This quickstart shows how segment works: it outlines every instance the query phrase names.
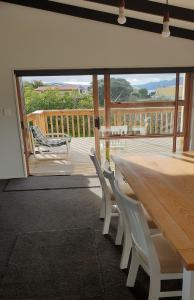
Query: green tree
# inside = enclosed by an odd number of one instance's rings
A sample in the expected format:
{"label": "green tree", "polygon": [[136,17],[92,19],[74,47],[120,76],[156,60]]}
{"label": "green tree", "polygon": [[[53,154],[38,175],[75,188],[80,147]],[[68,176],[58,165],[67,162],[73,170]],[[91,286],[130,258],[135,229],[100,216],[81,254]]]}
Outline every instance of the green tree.
{"label": "green tree", "polygon": [[[110,81],[110,86],[111,100],[114,102],[125,102],[129,101],[132,91],[133,93],[133,88],[129,82],[126,79],[122,78],[111,78]],[[104,80],[102,79],[101,78],[98,82],[99,101],[100,106],[103,106],[104,104]]]}
{"label": "green tree", "polygon": [[92,108],[93,106],[93,99],[91,94],[85,95],[80,94],[76,91],[71,93],[62,93],[59,91],[49,90],[42,93],[37,93],[32,86],[33,85],[26,85],[24,88],[25,99],[26,105],[26,112],[27,114],[37,110],[43,110],[62,109],[66,109],[87,108]]}
{"label": "green tree", "polygon": [[150,97],[148,93],[148,90],[144,88],[138,90],[139,98],[145,99]]}
{"label": "green tree", "polygon": [[40,80],[34,80],[32,83],[33,88],[35,89],[41,86],[44,86],[44,83]]}

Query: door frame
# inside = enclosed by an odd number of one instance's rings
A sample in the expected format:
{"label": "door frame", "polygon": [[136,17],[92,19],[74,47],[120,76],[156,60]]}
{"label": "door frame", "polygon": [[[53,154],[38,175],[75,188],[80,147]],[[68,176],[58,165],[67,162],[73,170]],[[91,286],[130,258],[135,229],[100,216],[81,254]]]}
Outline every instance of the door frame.
{"label": "door frame", "polygon": [[25,109],[25,101],[23,91],[22,82],[21,77],[17,76],[14,76],[16,91],[17,101],[18,105],[19,117],[19,124],[21,132],[22,141],[23,145],[23,154],[25,166],[25,170],[27,177],[30,175],[29,164],[28,158],[29,154],[28,150],[27,141],[29,137],[28,134],[28,127]]}
{"label": "door frame", "polygon": [[[186,111],[184,119],[184,133],[182,134],[185,138],[184,143],[184,151],[188,151],[191,132],[191,110],[192,102],[191,104],[193,90],[192,89],[192,85],[194,77],[194,66],[190,67],[184,66],[186,67],[161,67],[139,68],[110,68],[74,69],[32,69],[14,70],[16,90],[19,113],[20,126],[22,125],[21,131],[22,135],[22,143],[23,141],[25,167],[28,177],[29,175],[28,148],[27,144],[28,132],[28,127],[25,110],[25,102],[21,82],[21,77],[28,76],[49,76],[88,75],[93,75],[93,93],[94,115],[94,120],[99,120],[98,78],[97,75],[104,75],[105,81],[105,85],[110,85],[110,75],[117,74],[143,74],[166,73],[186,73],[190,74],[186,86],[187,90],[187,94],[185,96],[185,109]],[[97,154],[100,160],[100,151],[99,126],[94,126],[95,145]],[[108,111],[110,111],[110,108],[120,106],[120,104],[116,104],[112,104],[108,96],[109,92],[109,88],[105,87],[105,94],[107,101],[105,98],[106,111],[106,115],[108,115]],[[126,104],[121,104],[124,107],[128,107],[131,105],[128,103]],[[174,133],[174,138],[181,135]],[[108,124],[106,121],[106,127]],[[148,107],[149,103],[146,104]],[[175,143],[174,148],[175,150]]]}
{"label": "door frame", "polygon": [[[22,150],[23,148],[23,153],[25,168],[25,170],[27,177],[30,175],[29,162],[29,154],[28,145],[29,135],[29,131],[26,112],[25,107],[25,100],[23,86],[22,77],[21,73],[19,76],[15,70],[14,74],[14,78],[16,91],[18,112],[19,118],[19,124],[21,132],[21,141],[23,145]],[[98,159],[100,160],[101,159],[100,150],[100,143],[99,126],[96,124],[100,124],[99,117],[99,107],[98,86],[98,80],[97,75],[92,75],[93,81],[92,79],[93,85],[93,100],[94,122],[94,129],[95,147]],[[91,76],[91,73],[86,75]],[[80,74],[74,74],[78,76]]]}

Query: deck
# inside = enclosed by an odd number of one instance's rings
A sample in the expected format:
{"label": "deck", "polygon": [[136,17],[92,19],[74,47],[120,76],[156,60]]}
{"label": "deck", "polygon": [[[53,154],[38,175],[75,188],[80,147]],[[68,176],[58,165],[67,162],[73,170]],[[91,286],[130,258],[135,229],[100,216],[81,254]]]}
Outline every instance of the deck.
{"label": "deck", "polygon": [[[95,145],[93,137],[86,137],[84,138],[73,138],[71,144],[71,148],[68,154],[64,146],[58,147],[56,152],[51,153],[47,152],[37,153],[35,157],[32,154],[29,159],[30,173],[32,175],[38,176],[49,175],[66,175],[79,174],[90,175],[96,173],[88,155],[91,148]],[[146,155],[153,154],[157,154],[161,153],[167,155],[172,155],[172,138],[166,137],[164,138],[141,138],[123,139],[111,141],[111,154],[123,155],[128,154],[133,155],[137,153],[142,153]],[[182,152],[182,139],[178,137],[177,142],[177,152]],[[101,141],[101,150],[102,160],[106,159],[105,158],[105,152],[104,141]]]}

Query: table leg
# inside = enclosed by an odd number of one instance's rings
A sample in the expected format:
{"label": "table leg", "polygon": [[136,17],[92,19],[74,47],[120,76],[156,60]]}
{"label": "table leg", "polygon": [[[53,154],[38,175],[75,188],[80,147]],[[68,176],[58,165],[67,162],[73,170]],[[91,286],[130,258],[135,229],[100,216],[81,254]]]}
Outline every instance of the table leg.
{"label": "table leg", "polygon": [[187,271],[184,267],[183,276],[183,289],[182,300],[193,300],[194,298],[194,271]]}

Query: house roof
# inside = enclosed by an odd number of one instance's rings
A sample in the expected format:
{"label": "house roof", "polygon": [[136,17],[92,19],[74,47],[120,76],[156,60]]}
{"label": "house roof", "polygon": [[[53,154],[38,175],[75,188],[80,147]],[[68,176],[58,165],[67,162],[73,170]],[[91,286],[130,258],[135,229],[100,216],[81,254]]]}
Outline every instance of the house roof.
{"label": "house roof", "polygon": [[60,91],[68,91],[79,90],[79,86],[71,84],[64,84],[66,85],[62,85],[56,86],[57,85],[51,86],[41,86],[35,89],[35,91],[40,92],[44,92],[49,90]]}

